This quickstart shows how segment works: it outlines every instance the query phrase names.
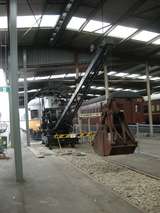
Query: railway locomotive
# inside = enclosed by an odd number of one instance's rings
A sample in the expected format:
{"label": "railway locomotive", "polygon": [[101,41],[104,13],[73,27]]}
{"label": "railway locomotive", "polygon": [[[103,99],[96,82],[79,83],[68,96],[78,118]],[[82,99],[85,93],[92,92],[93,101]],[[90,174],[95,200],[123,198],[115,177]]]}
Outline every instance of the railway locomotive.
{"label": "railway locomotive", "polygon": [[[41,98],[37,98],[30,101],[28,105],[29,109],[29,124],[30,134],[33,140],[42,140],[42,143],[51,148],[56,145],[58,145],[58,139],[54,137],[55,133],[54,127],[60,115],[63,111],[65,106],[65,100],[57,98],[56,96],[48,96]],[[69,145],[74,146],[74,144],[78,142],[78,138],[76,137],[72,134],[72,138],[68,137],[65,138],[63,135],[67,134],[72,132],[72,123],[69,119],[65,122],[64,122],[62,130],[58,132],[63,134],[60,138],[59,138],[61,145]]]}

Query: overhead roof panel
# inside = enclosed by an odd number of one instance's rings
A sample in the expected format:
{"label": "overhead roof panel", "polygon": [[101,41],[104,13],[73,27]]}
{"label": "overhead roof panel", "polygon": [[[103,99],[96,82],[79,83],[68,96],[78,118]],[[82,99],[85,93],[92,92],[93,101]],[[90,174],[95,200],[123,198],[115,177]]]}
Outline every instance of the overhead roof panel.
{"label": "overhead roof panel", "polygon": [[116,28],[111,31],[108,35],[113,37],[122,38],[127,38],[137,31],[137,28],[133,28],[125,26],[120,25],[119,24]]}
{"label": "overhead roof panel", "polygon": [[147,42],[158,36],[160,34],[157,33],[145,30],[143,30],[131,38],[134,40],[142,41]]}
{"label": "overhead roof panel", "polygon": [[68,25],[67,24],[67,29],[77,30],[81,29],[80,28],[86,20],[85,18],[77,17],[72,17]]}
{"label": "overhead roof panel", "polygon": [[106,22],[103,22],[95,20],[90,20],[83,30],[84,31],[99,33],[103,33],[110,27],[111,27],[110,23]]}

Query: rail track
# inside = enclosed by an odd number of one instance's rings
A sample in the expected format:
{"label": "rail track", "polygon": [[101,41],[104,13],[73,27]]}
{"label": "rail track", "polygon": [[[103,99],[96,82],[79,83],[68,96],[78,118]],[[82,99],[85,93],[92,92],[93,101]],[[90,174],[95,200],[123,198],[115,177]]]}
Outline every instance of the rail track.
{"label": "rail track", "polygon": [[146,176],[148,176],[157,180],[160,180],[160,158],[153,157],[145,154],[134,154],[132,155],[127,155],[110,157],[110,161],[116,164],[127,168],[138,173],[142,174]]}

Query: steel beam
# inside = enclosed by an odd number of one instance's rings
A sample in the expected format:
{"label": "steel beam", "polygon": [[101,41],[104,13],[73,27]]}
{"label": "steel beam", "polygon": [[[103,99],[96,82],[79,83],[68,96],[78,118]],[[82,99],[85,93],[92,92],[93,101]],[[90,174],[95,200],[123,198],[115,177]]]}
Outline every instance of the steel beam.
{"label": "steel beam", "polygon": [[112,26],[107,29],[104,34],[103,34],[95,40],[99,42],[99,40],[104,39],[104,36],[106,36],[113,30],[123,21],[127,18],[143,5],[147,0],[139,0],[135,2],[131,5],[132,6],[128,8],[126,12],[119,17],[118,18],[112,25]]}
{"label": "steel beam", "polygon": [[149,70],[149,66],[147,62],[146,63],[146,79],[147,89],[148,103],[148,108],[149,122],[150,132],[150,136],[153,136],[153,124],[152,111],[152,107],[151,96],[150,83]]}
{"label": "steel beam", "polygon": [[30,136],[29,127],[29,123],[28,108],[28,92],[27,77],[27,53],[25,49],[23,51],[23,64],[24,70],[23,68],[24,78],[24,100],[25,112],[26,128],[26,134],[27,142],[27,146],[30,146]]}
{"label": "steel beam", "polygon": [[[83,30],[92,18],[93,17],[94,17],[98,10],[101,9],[108,0],[103,0],[105,1],[98,1],[97,6],[96,4],[95,9],[94,7],[92,11],[91,9],[91,12],[87,15],[86,20],[80,28],[79,31],[80,32],[84,31]],[[75,39],[80,35],[76,33],[76,34],[73,35],[71,39],[71,45],[73,43]],[[104,29],[106,28],[105,26]]]}
{"label": "steel beam", "polygon": [[17,15],[17,1],[15,0],[9,0],[9,48],[9,72],[10,78],[11,94],[10,98],[11,104],[10,112],[11,110],[11,138],[13,141],[14,146],[15,162],[16,175],[16,179],[19,183],[23,181],[23,170],[22,159],[21,142],[20,133],[19,112],[19,108],[18,87],[18,58],[17,37],[16,21]]}
{"label": "steel beam", "polygon": [[105,92],[106,100],[108,100],[109,96],[109,83],[108,76],[107,71],[108,73],[106,61],[104,64],[104,74],[105,88]]}
{"label": "steel beam", "polygon": [[55,46],[61,37],[67,26],[74,12],[77,8],[79,3],[79,0],[68,0],[63,10],[62,9],[61,15],[58,20],[56,25],[52,33],[52,36],[50,40],[52,46]]}
{"label": "steel beam", "polygon": [[[86,71],[85,74],[81,80],[75,91],[69,101],[66,107],[60,117],[56,124],[55,129],[59,129],[60,125],[62,124],[64,120],[67,115],[67,114],[71,109],[70,116],[71,117],[75,115],[75,114],[78,110],[83,101],[83,100],[87,93],[93,80],[97,75],[101,67],[104,54],[104,53],[106,50],[106,46],[102,46],[97,52],[93,58]],[[78,95],[81,95],[78,97],[80,97],[75,106],[73,105]]]}

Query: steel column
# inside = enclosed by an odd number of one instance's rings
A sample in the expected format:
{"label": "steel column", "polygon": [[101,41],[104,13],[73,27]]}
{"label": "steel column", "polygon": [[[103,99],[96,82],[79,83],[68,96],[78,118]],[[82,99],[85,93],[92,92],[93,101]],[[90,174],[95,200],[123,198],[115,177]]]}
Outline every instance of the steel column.
{"label": "steel column", "polygon": [[26,134],[27,142],[27,146],[30,146],[30,136],[29,127],[29,123],[28,108],[28,92],[27,77],[27,55],[26,50],[23,50],[23,66],[24,82],[24,100],[25,112],[26,128]]}
{"label": "steel column", "polygon": [[[78,86],[79,72],[79,64],[78,55],[76,52],[75,57],[75,65],[76,79],[76,88]],[[77,116],[78,122],[79,132],[83,131],[82,130],[81,122],[80,115],[80,111],[78,110]],[[78,95],[77,98],[78,100]]]}
{"label": "steel column", "polygon": [[9,72],[10,78],[11,94],[10,98],[11,104],[10,103],[11,109],[10,107],[11,115],[11,139],[13,140],[15,157],[16,181],[20,182],[24,181],[23,180],[23,169],[22,160],[21,141],[20,134],[19,113],[19,107],[18,86],[18,58],[17,37],[16,21],[17,15],[17,1],[15,0],[9,0],[9,45],[10,49],[9,56]]}
{"label": "steel column", "polygon": [[[88,133],[92,132],[91,131],[91,119],[89,115],[88,120]],[[89,137],[89,141],[91,144],[92,139],[90,135]]]}
{"label": "steel column", "polygon": [[149,66],[147,62],[146,63],[146,79],[147,89],[148,103],[148,108],[149,122],[150,132],[150,136],[153,136],[153,124],[152,111],[152,107],[151,96],[150,83],[149,70]]}
{"label": "steel column", "polygon": [[106,101],[108,99],[109,95],[109,85],[108,76],[108,72],[106,63],[104,63],[104,75],[105,87],[105,91]]}

